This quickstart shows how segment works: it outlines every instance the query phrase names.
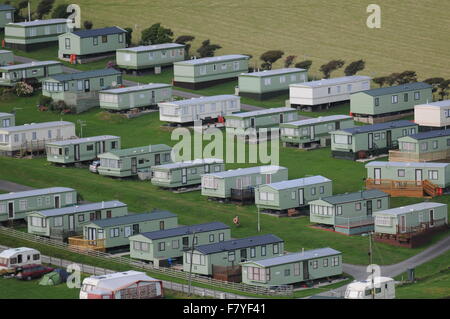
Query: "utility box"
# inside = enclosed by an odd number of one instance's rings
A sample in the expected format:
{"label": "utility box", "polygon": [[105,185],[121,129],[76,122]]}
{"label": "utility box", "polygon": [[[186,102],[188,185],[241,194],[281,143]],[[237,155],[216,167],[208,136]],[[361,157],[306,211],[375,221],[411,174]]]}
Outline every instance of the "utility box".
{"label": "utility box", "polygon": [[414,282],[415,280],[415,268],[408,268],[407,272],[408,276],[408,281],[410,282]]}

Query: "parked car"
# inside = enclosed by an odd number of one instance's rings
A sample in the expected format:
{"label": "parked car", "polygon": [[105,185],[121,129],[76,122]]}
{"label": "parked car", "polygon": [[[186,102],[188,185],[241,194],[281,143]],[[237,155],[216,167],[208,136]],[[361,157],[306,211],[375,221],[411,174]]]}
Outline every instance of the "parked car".
{"label": "parked car", "polygon": [[44,275],[53,271],[54,271],[54,268],[43,266],[45,265],[35,264],[29,264],[31,265],[27,265],[20,267],[16,268],[16,270],[15,277],[22,280],[29,280],[33,279],[40,278]]}
{"label": "parked car", "polygon": [[97,169],[100,165],[100,161],[98,160],[96,160],[92,162],[89,166],[89,171],[94,173],[98,173],[98,170]]}

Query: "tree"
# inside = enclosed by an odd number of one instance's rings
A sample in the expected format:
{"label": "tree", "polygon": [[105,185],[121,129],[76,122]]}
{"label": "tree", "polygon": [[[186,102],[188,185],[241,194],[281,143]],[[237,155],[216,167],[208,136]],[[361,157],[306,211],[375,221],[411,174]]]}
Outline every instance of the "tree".
{"label": "tree", "polygon": [[260,56],[260,60],[264,61],[263,62],[260,67],[264,70],[270,70],[272,69],[272,65],[284,55],[284,52],[280,50],[270,50],[268,51],[267,51]]}
{"label": "tree", "polygon": [[342,68],[345,63],[345,61],[341,60],[331,60],[331,61],[327,63],[322,65],[319,70],[324,74],[324,78],[327,79],[329,78],[332,72],[340,68]]}
{"label": "tree", "polygon": [[386,83],[390,86],[394,85],[398,80],[400,75],[400,73],[393,73],[388,76],[387,75]]}
{"label": "tree", "polygon": [[83,23],[84,28],[88,30],[92,29],[93,25],[92,21],[87,20],[86,19]]}
{"label": "tree", "polygon": [[446,96],[447,98],[449,94],[450,84],[450,79],[442,82],[439,86],[440,91],[439,92],[439,96],[440,94],[442,101]]}
{"label": "tree", "polygon": [[126,31],[127,31],[125,38],[127,47],[129,47],[132,43],[132,37],[133,29],[129,27],[123,29]]}
{"label": "tree", "polygon": [[410,83],[417,82],[417,73],[414,71],[405,71],[401,73],[398,76],[396,81],[398,85],[400,85]]}
{"label": "tree", "polygon": [[439,85],[443,82],[445,81],[445,79],[441,77],[435,77],[433,78],[429,78],[423,81],[424,82],[431,85],[432,87],[432,92],[435,93],[439,89]]}
{"label": "tree", "polygon": [[344,72],[346,76],[352,76],[356,74],[358,72],[364,70],[365,66],[365,61],[363,60],[359,60],[352,62],[345,68]]}
{"label": "tree", "polygon": [[299,62],[295,64],[296,69],[297,68],[301,68],[304,69],[309,70],[313,62],[312,60],[306,60]]}
{"label": "tree", "polygon": [[71,13],[68,13],[67,10],[68,5],[66,4],[59,4],[53,11],[51,17],[55,19],[59,18],[66,19],[70,16]]}
{"label": "tree", "polygon": [[221,48],[223,48],[219,45],[215,44],[211,44],[209,39],[204,41],[203,40],[201,47],[198,48],[197,51],[199,54],[201,58],[206,57],[213,57],[215,53],[215,51]]}
{"label": "tree", "polygon": [[373,82],[379,85],[381,89],[384,85],[385,84],[388,82],[389,78],[388,76],[383,76],[379,77],[373,78]]}
{"label": "tree", "polygon": [[20,1],[17,5],[17,8],[20,10],[28,7],[28,1],[26,0],[22,0],[24,1]]}
{"label": "tree", "polygon": [[284,61],[284,67],[287,68],[288,68],[293,64],[296,57],[297,56],[291,55],[290,55],[286,57]]}
{"label": "tree", "polygon": [[36,14],[38,19],[42,19],[44,15],[48,14],[52,10],[55,0],[41,0],[38,5],[36,10]]}
{"label": "tree", "polygon": [[169,43],[173,42],[173,34],[172,30],[168,28],[164,28],[160,23],[156,23],[154,24],[148,28],[143,30],[141,34],[141,44],[147,45],[152,44],[156,44]]}
{"label": "tree", "polygon": [[187,43],[190,42],[192,42],[195,38],[194,36],[188,35],[182,35],[176,38],[175,43],[181,44],[185,45],[185,58],[189,58],[190,54],[191,43]]}

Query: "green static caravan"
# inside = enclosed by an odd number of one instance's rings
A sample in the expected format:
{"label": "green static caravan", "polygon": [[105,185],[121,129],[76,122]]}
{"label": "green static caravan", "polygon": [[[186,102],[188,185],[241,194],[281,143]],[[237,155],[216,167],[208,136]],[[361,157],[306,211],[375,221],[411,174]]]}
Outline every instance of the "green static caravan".
{"label": "green static caravan", "polygon": [[[231,232],[230,227],[220,222],[211,222],[209,223],[199,224],[187,226],[181,226],[169,229],[143,233],[130,237],[130,257],[141,260],[150,261],[155,265],[161,266],[162,263],[166,261],[170,265],[171,263],[181,259],[182,262],[183,251],[191,249],[194,241],[194,246],[197,246],[231,240]],[[193,238],[195,232],[195,240]]]}
{"label": "green static caravan", "polygon": [[290,146],[297,146],[300,148],[306,148],[325,147],[331,145],[331,139],[330,132],[333,131],[347,128],[351,128],[355,126],[352,117],[345,115],[330,115],[332,116],[327,116],[290,122],[280,124],[280,139],[285,147]]}
{"label": "green static caravan", "polygon": [[[193,251],[184,251],[183,256],[183,270],[188,273],[192,269],[192,273],[201,275],[212,276],[217,279],[229,281],[241,282],[241,268],[240,263],[250,260],[261,259],[266,259],[283,255],[284,251],[284,241],[277,236],[272,234],[262,235],[224,241],[217,243],[195,246]],[[191,258],[192,260],[192,267],[191,266]]]}
{"label": "green static caravan", "polygon": [[70,206],[62,208],[42,210],[34,210],[26,214],[28,223],[28,233],[48,237],[61,239],[65,240],[67,237],[79,234],[82,232],[84,226],[90,221],[128,215],[128,210],[127,205],[119,201],[107,201],[101,202],[78,205]]}
{"label": "green static caravan", "polygon": [[214,173],[214,172],[202,175],[202,180],[201,185],[202,189],[201,194],[210,198],[238,200],[237,201],[254,203],[254,188],[260,185],[273,183],[288,180],[288,169],[284,167],[273,165],[267,165],[265,166],[261,166],[237,169]]}
{"label": "green static caravan", "polygon": [[329,79],[325,79],[303,83],[289,84],[289,101],[291,106],[297,108],[310,111],[319,110],[338,104],[347,103],[350,99],[350,94],[370,89],[371,78],[367,76],[347,76]]}
{"label": "green static caravan", "polygon": [[251,260],[241,263],[242,269],[242,283],[269,288],[274,286],[295,285],[302,282],[310,282],[316,280],[339,276],[343,274],[342,252],[330,248],[325,248],[308,250],[301,252],[288,254],[276,257],[260,260]]}
{"label": "green static caravan", "polygon": [[151,182],[152,184],[163,188],[181,188],[201,184],[201,178],[202,174],[215,173],[224,171],[225,169],[224,161],[222,159],[208,158],[203,159],[196,159],[192,161],[178,162],[155,166],[150,167],[152,175]]}
{"label": "green static caravan", "polygon": [[157,106],[159,102],[170,101],[172,98],[172,89],[171,85],[162,83],[151,83],[149,84],[127,87],[99,91],[100,108],[110,111],[128,111],[134,108],[147,108]]}
{"label": "green static caravan", "polygon": [[116,50],[116,62],[119,68],[126,72],[131,72],[135,75],[154,69],[157,74],[160,67],[167,66],[172,66],[174,62],[184,61],[185,57],[185,44],[169,43],[165,43],[163,44],[159,44],[126,48]]}
{"label": "green static caravan", "polygon": [[15,86],[16,83],[24,81],[33,84],[37,81],[40,82],[45,78],[54,75],[63,73],[62,64],[56,61],[39,61],[35,62],[4,66],[0,66],[0,86],[8,86],[10,87]]}
{"label": "green static caravan", "polygon": [[102,69],[74,73],[54,75],[43,80],[42,89],[42,94],[51,98],[55,101],[62,101],[67,105],[75,109],[76,113],[81,113],[91,108],[100,106],[99,93],[102,90],[116,87],[122,84],[122,76],[120,72],[112,68]]}
{"label": "green static caravan", "polygon": [[442,101],[416,105],[414,107],[414,119],[415,123],[419,125],[419,131],[424,131],[440,129],[450,129],[450,100],[444,100]]}
{"label": "green static caravan", "polygon": [[17,126],[12,126],[4,128],[0,128],[0,155],[5,155],[9,156],[17,154],[21,154],[44,151],[46,143],[55,141],[59,141],[76,137],[75,136],[75,123],[64,121],[54,121],[52,122],[34,123]]}
{"label": "green static caravan", "polygon": [[0,112],[0,128],[6,128],[11,126],[15,126],[15,114],[6,113]]}
{"label": "green static caravan", "polygon": [[46,143],[47,162],[62,164],[70,164],[89,161],[96,159],[99,154],[115,150],[120,149],[120,136],[103,135],[101,136],[94,136],[85,138],[75,139]]}
{"label": "green static caravan", "polygon": [[331,145],[332,157],[337,158],[355,160],[383,154],[387,154],[389,150],[394,149],[398,147],[398,138],[410,135],[417,133],[418,129],[418,125],[410,121],[403,120],[388,122],[343,129],[330,132],[331,136]]}
{"label": "green static caravan", "polygon": [[14,55],[12,51],[4,50],[0,50],[0,66],[9,65],[13,65],[14,63]]}
{"label": "green static caravan", "polygon": [[36,189],[28,191],[15,192],[6,194],[0,194],[0,222],[11,220],[26,219],[25,213],[39,209],[48,209],[64,207],[73,205],[77,203],[77,193],[74,189],[62,187],[54,187],[50,188]]}
{"label": "green static caravan", "polygon": [[429,163],[407,162],[398,162],[372,161],[365,165],[367,172],[367,179],[372,180],[371,186],[374,188],[381,188],[385,187],[384,182],[400,182],[397,184],[401,186],[401,182],[415,182],[416,185],[421,185],[423,180],[427,180],[441,188],[448,190],[450,187],[450,163]]}
{"label": "green static caravan", "polygon": [[448,230],[448,208],[447,204],[431,202],[423,202],[421,203],[379,211],[374,213],[375,221],[375,241],[382,242],[398,246],[403,246],[413,248],[425,244],[430,241],[434,233]]}
{"label": "green static caravan", "polygon": [[288,107],[280,107],[278,108],[273,108],[255,111],[237,113],[225,116],[225,125],[227,134],[234,135],[241,139],[254,143],[259,141],[270,140],[272,137],[272,129],[279,133],[279,125],[283,123],[297,121],[298,119],[298,113],[295,109]]}
{"label": "green static caravan", "polygon": [[370,123],[378,123],[392,121],[413,114],[415,105],[431,102],[433,98],[432,93],[432,86],[426,83],[420,82],[414,82],[397,86],[373,89],[351,94],[350,112],[355,121]]}
{"label": "green static caravan", "polygon": [[200,121],[211,122],[216,120],[221,116],[229,115],[235,112],[239,112],[241,108],[240,103],[240,97],[233,95],[217,95],[213,96],[210,96],[160,103],[158,105],[160,112],[160,121],[164,121],[169,123],[186,124],[191,124],[195,121]]}
{"label": "green static caravan", "polygon": [[14,20],[14,13],[16,10],[14,7],[8,4],[0,4],[0,29],[4,29],[6,25],[13,22]]}
{"label": "green static caravan", "polygon": [[389,208],[389,194],[379,190],[367,190],[351,193],[342,194],[326,197],[310,202],[310,221],[317,224],[326,229],[330,228],[334,231],[348,235],[354,235],[373,231],[373,213],[382,210]]}
{"label": "green static caravan", "polygon": [[5,42],[6,48],[19,49],[17,50],[29,51],[42,48],[45,48],[58,42],[58,36],[70,30],[66,19],[48,19],[46,20],[37,20],[26,22],[22,22],[10,23],[5,26]]}
{"label": "green static caravan", "polygon": [[157,144],[132,148],[113,151],[101,154],[97,157],[100,159],[100,165],[97,172],[101,175],[116,177],[123,177],[136,176],[141,171],[149,171],[152,166],[164,164],[172,162],[171,155],[172,148],[164,144]]}
{"label": "green static caravan", "polygon": [[109,249],[129,246],[130,242],[130,236],[136,235],[141,233],[174,228],[178,226],[178,216],[168,211],[155,211],[145,213],[131,214],[123,216],[99,220],[96,220],[84,225],[83,230],[83,238],[86,240],[96,241],[94,240],[104,239],[103,247]]}
{"label": "green static caravan", "polygon": [[115,26],[98,29],[70,31],[59,36],[58,39],[59,48],[58,53],[58,58],[65,61],[71,61],[71,56],[75,56],[77,63],[81,63],[93,61],[107,56],[114,55],[117,49],[121,49],[126,47],[126,33],[128,32],[121,28]]}
{"label": "green static caravan", "polygon": [[289,85],[295,83],[308,82],[308,77],[307,70],[298,68],[284,68],[282,69],[266,70],[264,71],[240,74],[238,79],[239,95],[242,96],[262,100],[268,99],[280,95],[289,93]]}
{"label": "green static caravan", "polygon": [[389,160],[392,161],[421,162],[435,161],[444,160],[444,161],[450,158],[450,129],[445,130],[437,130],[419,133],[399,138],[398,140],[399,146],[399,150],[389,151]]}
{"label": "green static caravan", "polygon": [[284,213],[288,211],[286,210],[297,208],[301,209],[306,207],[309,202],[320,198],[332,195],[332,181],[329,179],[319,175],[315,176],[307,177],[292,180],[288,180],[274,183],[266,184],[256,187],[255,192],[255,203],[258,208],[268,212]]}
{"label": "green static caravan", "polygon": [[174,80],[173,85],[184,88],[193,89],[201,89],[225,82],[234,80],[242,73],[248,72],[248,64],[249,56],[243,55],[222,55],[224,56],[209,57],[197,59],[196,58],[189,60],[177,62],[174,63]]}

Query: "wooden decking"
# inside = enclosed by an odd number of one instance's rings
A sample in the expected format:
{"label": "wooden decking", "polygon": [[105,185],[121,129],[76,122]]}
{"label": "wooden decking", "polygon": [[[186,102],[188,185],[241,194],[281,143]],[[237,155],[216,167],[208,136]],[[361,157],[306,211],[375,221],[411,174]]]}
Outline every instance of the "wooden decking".
{"label": "wooden decking", "polygon": [[385,192],[389,194],[394,197],[434,197],[442,194],[441,188],[427,180],[421,181],[402,181],[387,179],[372,179],[368,178],[365,183],[366,189],[377,189]]}
{"label": "wooden decking", "polygon": [[390,150],[389,153],[389,161],[402,162],[428,162],[445,160],[450,157],[450,150],[439,151],[433,152],[421,153],[407,152],[396,150]]}
{"label": "wooden decking", "polygon": [[72,236],[74,237],[69,237],[68,240],[69,246],[74,247],[78,249],[92,250],[99,251],[105,251],[105,239],[89,240],[83,238],[83,236]]}

